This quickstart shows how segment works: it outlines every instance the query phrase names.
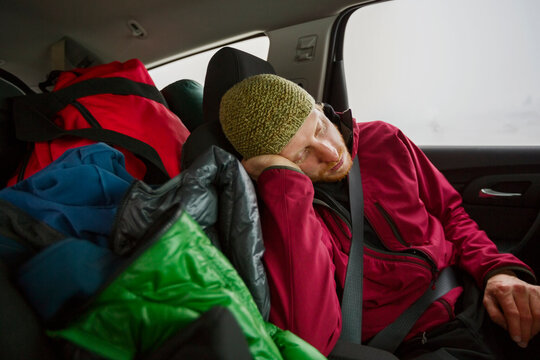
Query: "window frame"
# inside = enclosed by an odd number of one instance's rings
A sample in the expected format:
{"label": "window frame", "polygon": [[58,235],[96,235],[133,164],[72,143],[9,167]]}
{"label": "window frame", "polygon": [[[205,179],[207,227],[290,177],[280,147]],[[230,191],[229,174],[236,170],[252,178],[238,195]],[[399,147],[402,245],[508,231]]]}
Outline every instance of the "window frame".
{"label": "window frame", "polygon": [[[343,111],[349,108],[349,103],[347,85],[347,80],[345,70],[344,47],[346,29],[352,14],[366,6],[376,5],[394,0],[377,0],[375,1],[367,1],[344,10],[337,18],[332,29],[331,40],[329,47],[327,66],[324,83],[324,91],[322,101],[332,105],[337,111]],[[534,147],[540,146],[540,143],[531,142],[528,138],[522,143],[518,137],[513,140],[497,142],[498,139],[494,136],[484,141],[475,142],[474,138],[464,142],[455,141],[453,144],[453,135],[449,135],[448,140],[440,145],[429,142],[425,144],[419,142],[420,147],[438,147],[436,146],[451,147],[461,146],[470,147],[519,147],[521,146]],[[442,125],[448,125],[451,129],[451,123],[446,121]],[[463,129],[453,127],[454,133]],[[527,131],[527,127],[523,127]]]}

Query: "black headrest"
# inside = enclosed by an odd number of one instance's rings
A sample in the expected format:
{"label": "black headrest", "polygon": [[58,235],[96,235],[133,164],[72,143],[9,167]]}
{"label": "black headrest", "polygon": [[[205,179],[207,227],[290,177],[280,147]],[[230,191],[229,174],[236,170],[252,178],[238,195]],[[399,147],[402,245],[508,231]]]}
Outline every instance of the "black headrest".
{"label": "black headrest", "polygon": [[194,159],[213,145],[218,146],[240,158],[241,157],[227,140],[221,128],[219,121],[219,108],[222,96],[235,84],[248,77],[255,75],[268,73],[275,74],[273,67],[266,61],[250,54],[233,48],[225,47],[218,51],[211,59],[208,65],[205,81],[203,96],[203,115],[204,123],[192,132],[183,147],[182,152],[182,168],[184,169],[190,166]]}
{"label": "black headrest", "polygon": [[271,64],[264,60],[243,51],[228,47],[226,47],[219,50],[211,59],[208,65],[205,81],[203,97],[203,116],[205,122],[215,120],[219,120],[219,107],[221,99],[227,90],[237,83],[246,78],[255,75],[268,73],[276,74]]}
{"label": "black headrest", "polygon": [[203,91],[203,86],[194,80],[182,79],[171,84],[162,89],[161,92],[165,99],[168,105],[170,110],[178,116],[190,132],[203,123],[202,109]]}

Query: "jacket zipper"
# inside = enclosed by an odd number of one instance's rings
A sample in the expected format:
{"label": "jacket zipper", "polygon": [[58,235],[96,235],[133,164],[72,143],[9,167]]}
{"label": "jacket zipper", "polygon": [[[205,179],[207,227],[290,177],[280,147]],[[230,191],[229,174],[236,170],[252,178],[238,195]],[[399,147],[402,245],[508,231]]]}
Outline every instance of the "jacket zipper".
{"label": "jacket zipper", "polygon": [[406,243],[403,239],[403,238],[397,226],[386,210],[379,204],[381,203],[376,202],[375,205],[376,207],[383,216],[391,228],[395,236],[400,243],[405,246],[410,247],[411,245]]}
{"label": "jacket zipper", "polygon": [[[366,244],[364,244],[365,247],[377,253],[392,255],[404,256],[406,258],[398,259],[389,259],[381,256],[377,256],[372,254],[366,255],[378,259],[395,262],[406,262],[411,263],[422,266],[428,270],[433,273],[433,266],[424,256],[420,256],[415,254],[399,252],[394,252],[382,250],[371,246]],[[423,261],[424,263],[419,262],[407,259],[406,257],[411,257]]]}
{"label": "jacket zipper", "polygon": [[[414,257],[422,259],[428,263],[433,276],[433,285],[437,279],[439,271],[435,263],[428,254],[421,250],[411,248],[411,245],[405,242],[395,223],[391,217],[385,209],[378,202],[374,204],[381,213],[391,228],[395,236],[399,242],[403,245],[409,247],[406,250],[399,252],[386,251],[378,249],[371,249],[377,252],[379,252],[396,255],[402,255],[406,253]],[[376,230],[368,219],[375,232]],[[383,240],[379,235],[379,239]]]}
{"label": "jacket zipper", "polygon": [[[424,252],[420,250],[411,248],[400,252],[397,252],[375,248],[364,243],[363,245],[373,251],[389,255],[409,256],[426,262],[426,265],[409,260],[394,260],[385,258],[385,260],[395,261],[399,262],[402,261],[414,263],[422,266],[431,271],[433,278],[432,283],[434,284],[437,279],[439,271],[434,261]],[[346,217],[337,210],[341,208],[341,205],[337,205],[335,200],[328,196],[326,196],[327,200],[331,201],[337,208],[334,208],[322,200],[314,197],[313,203],[328,208],[335,220],[335,216],[339,217],[348,227],[349,231],[351,231],[351,225]],[[391,227],[399,242],[408,247],[411,245],[405,243],[397,227],[389,215],[379,203],[375,203],[376,206],[383,215],[385,219]],[[338,225],[341,230],[343,235],[347,237],[349,236],[343,227],[338,222]],[[376,229],[372,226],[374,230]]]}
{"label": "jacket zipper", "polygon": [[[399,262],[407,262],[419,265],[431,271],[431,272],[436,280],[435,275],[437,271],[436,267],[432,260],[424,252],[414,249],[410,249],[403,252],[396,252],[375,248],[364,243],[363,245],[368,248],[375,252],[390,255],[408,256],[423,261],[427,264],[423,264],[415,261],[403,259],[391,259],[369,255],[380,259]],[[323,206],[330,210],[330,214],[335,218],[336,216],[344,222],[348,226],[350,231],[350,226],[344,216],[339,212],[323,201],[319,199],[314,199],[312,203]],[[341,230],[343,235],[347,237],[349,236],[345,230],[338,221],[338,225]]]}

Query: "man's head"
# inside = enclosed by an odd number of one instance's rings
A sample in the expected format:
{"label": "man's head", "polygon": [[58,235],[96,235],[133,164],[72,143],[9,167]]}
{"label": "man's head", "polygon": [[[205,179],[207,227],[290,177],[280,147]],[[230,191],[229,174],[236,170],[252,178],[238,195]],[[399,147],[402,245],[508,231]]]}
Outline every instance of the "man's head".
{"label": "man's head", "polygon": [[275,75],[263,74],[248,78],[237,84],[227,91],[222,99],[220,107],[220,119],[223,130],[228,139],[238,152],[246,159],[261,155],[280,155],[293,162],[313,181],[336,181],[346,176],[352,164],[352,160],[339,131],[327,118],[319,105],[315,105],[313,99],[304,89],[292,82]]}

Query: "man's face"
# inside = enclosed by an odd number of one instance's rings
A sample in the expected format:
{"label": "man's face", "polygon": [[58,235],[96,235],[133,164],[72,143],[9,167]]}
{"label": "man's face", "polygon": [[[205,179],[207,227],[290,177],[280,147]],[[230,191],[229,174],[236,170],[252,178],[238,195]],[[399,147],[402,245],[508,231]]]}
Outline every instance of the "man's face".
{"label": "man's face", "polygon": [[327,182],[332,182],[337,181],[345,177],[348,173],[352,165],[352,159],[346,147],[343,137],[335,125],[328,120],[320,106],[315,106],[298,131],[284,148],[279,155],[284,157],[298,165],[303,172],[314,182],[322,181]]}

